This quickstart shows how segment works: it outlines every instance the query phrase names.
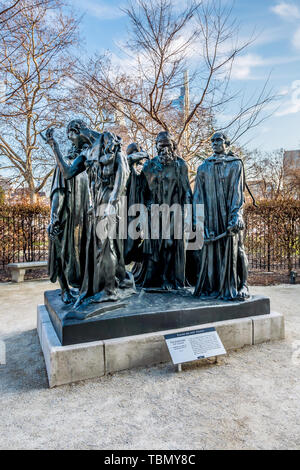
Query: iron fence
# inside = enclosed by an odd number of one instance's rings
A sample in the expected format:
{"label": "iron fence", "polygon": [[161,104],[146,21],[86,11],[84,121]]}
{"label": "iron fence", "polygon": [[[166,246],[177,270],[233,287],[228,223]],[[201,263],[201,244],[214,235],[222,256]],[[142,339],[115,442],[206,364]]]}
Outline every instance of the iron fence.
{"label": "iron fence", "polygon": [[0,268],[4,269],[7,264],[15,262],[46,261],[48,257],[48,241],[47,228],[49,221],[49,214],[45,213],[38,213],[35,211],[31,212],[30,210],[17,212],[13,210],[11,212],[6,209],[0,210]]}
{"label": "iron fence", "polygon": [[[262,272],[270,272],[275,271],[288,272],[294,269],[300,269],[300,212],[299,205],[288,210],[278,210],[278,206],[274,207],[269,205],[256,209],[246,206],[244,213],[246,226],[245,247],[249,262],[249,268]],[[48,260],[48,241],[47,228],[49,221],[49,210],[38,211],[34,210],[17,211],[0,208],[0,269],[4,269],[7,264],[14,262],[41,261]]]}
{"label": "iron fence", "polygon": [[266,205],[254,210],[250,207],[246,207],[244,214],[246,227],[245,234],[245,248],[248,258],[250,269],[262,272],[289,272],[292,270],[300,268],[300,209],[299,205],[291,206],[288,208],[277,206]]}

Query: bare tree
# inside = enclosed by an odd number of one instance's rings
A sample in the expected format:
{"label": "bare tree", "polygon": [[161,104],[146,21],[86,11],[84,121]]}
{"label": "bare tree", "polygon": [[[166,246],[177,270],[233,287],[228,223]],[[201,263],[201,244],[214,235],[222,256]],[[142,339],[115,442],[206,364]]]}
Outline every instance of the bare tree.
{"label": "bare tree", "polygon": [[244,160],[245,164],[248,182],[249,186],[256,192],[256,198],[276,200],[283,197],[292,198],[299,198],[300,193],[299,190],[300,186],[299,183],[300,179],[299,175],[299,171],[287,167],[284,157],[284,149],[279,149],[269,152],[263,152],[256,149],[246,155]]}
{"label": "bare tree", "polygon": [[[45,8],[46,5],[50,6],[53,4],[53,0],[33,0],[25,2],[21,0],[17,0],[8,5],[6,1],[4,2],[0,0],[0,35],[1,43],[5,39],[9,44],[13,44],[15,47],[10,49],[11,56],[19,48],[20,48],[23,42],[18,42],[16,37],[12,38],[12,33],[20,26],[17,22],[14,27],[11,21],[15,16],[19,15],[22,10],[26,10],[28,11],[37,7],[43,4]],[[5,98],[4,94],[0,100],[1,103]],[[13,92],[11,89],[11,95]]]}
{"label": "bare tree", "polygon": [[92,89],[81,83],[76,83],[70,76],[71,84],[69,94],[71,105],[71,109],[76,115],[78,117],[82,118],[87,124],[91,128],[99,132],[103,132],[107,126],[115,124],[116,120],[115,111],[109,104],[104,102],[102,96],[94,93]]}
{"label": "bare tree", "polygon": [[43,2],[36,2],[32,0],[20,0],[18,13],[11,16],[5,24],[6,34],[1,37],[0,48],[0,74],[5,78],[6,98],[0,105],[0,156],[1,168],[7,170],[17,183],[23,183],[28,188],[32,202],[36,199],[36,194],[44,187],[52,173],[53,161],[49,156],[47,149],[41,144],[39,133],[49,127],[62,123],[64,112],[69,109],[68,90],[65,83],[72,67],[72,62],[69,57],[68,50],[77,39],[77,28],[78,24],[74,17],[63,12],[64,3],[60,0],[47,0]]}
{"label": "bare tree", "polygon": [[[142,134],[148,145],[160,128],[170,131],[174,135],[184,157],[192,168],[197,160],[203,158],[203,148],[207,147],[212,132],[217,129],[228,130],[233,134],[235,140],[264,119],[262,112],[264,108],[272,99],[265,86],[256,98],[245,102],[242,97],[230,90],[231,71],[235,60],[251,43],[253,38],[241,43],[238,38],[238,28],[233,19],[231,8],[221,6],[221,2],[209,0],[200,4],[193,1],[178,11],[171,0],[138,0],[129,4],[125,11],[130,21],[130,38],[126,46],[127,60],[125,70],[116,65],[113,59],[106,55],[91,60],[80,68],[77,78],[81,83],[85,83],[90,92],[99,97],[112,108],[123,115],[128,126],[132,128],[137,136]],[[180,87],[184,87],[184,72],[188,67],[190,71],[190,100],[182,106],[176,104],[175,95]],[[236,114],[227,122],[221,124],[215,119],[231,102],[239,103]]]}

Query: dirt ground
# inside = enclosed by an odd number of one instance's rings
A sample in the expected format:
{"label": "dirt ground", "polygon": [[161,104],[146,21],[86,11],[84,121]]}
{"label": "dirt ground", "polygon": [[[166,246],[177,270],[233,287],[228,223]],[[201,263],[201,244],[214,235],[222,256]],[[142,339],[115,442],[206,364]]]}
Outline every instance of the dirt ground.
{"label": "dirt ground", "polygon": [[[267,287],[252,287],[252,293],[270,295],[272,310],[284,313],[286,324],[286,340],[248,347],[230,353],[217,365],[206,362],[195,365],[185,365],[182,373],[175,373],[171,364],[120,372],[113,375],[52,389],[48,388],[45,366],[36,331],[36,305],[43,302],[43,290],[57,288],[46,281],[30,281],[20,285],[8,283],[0,285],[0,338],[5,341],[7,352],[7,364],[0,367],[0,449],[145,449],[149,450],[228,449],[300,449],[300,285],[283,285]],[[298,355],[295,349],[298,344]]]}

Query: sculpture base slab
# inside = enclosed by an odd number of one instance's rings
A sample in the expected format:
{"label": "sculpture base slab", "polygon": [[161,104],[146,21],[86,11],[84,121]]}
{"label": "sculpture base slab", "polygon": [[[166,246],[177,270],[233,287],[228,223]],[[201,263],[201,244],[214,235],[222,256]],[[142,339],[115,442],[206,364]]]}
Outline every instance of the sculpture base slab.
{"label": "sculpture base slab", "polygon": [[52,387],[88,379],[100,377],[104,375],[122,370],[139,367],[143,367],[165,362],[172,362],[163,335],[183,331],[187,331],[200,328],[215,327],[227,351],[261,343],[266,341],[284,339],[284,318],[282,314],[271,312],[270,314],[204,324],[196,324],[191,327],[155,332],[120,338],[111,339],[66,346],[62,346],[53,326],[47,309],[42,305],[38,307],[37,320],[37,330],[45,360],[50,388]]}
{"label": "sculpture base slab", "polygon": [[[133,295],[125,301],[126,305],[117,309],[117,303],[111,302],[96,304],[91,304],[86,307],[86,312],[95,316],[82,320],[64,320],[65,315],[72,311],[72,306],[64,304],[61,299],[59,290],[45,291],[45,305],[49,314],[56,333],[62,346],[130,336],[181,328],[253,316],[266,315],[270,313],[270,299],[262,296],[253,296],[245,301],[231,301],[201,300],[192,296],[189,290],[160,293],[148,293],[142,290],[139,294]],[[109,310],[103,312],[103,308]]]}

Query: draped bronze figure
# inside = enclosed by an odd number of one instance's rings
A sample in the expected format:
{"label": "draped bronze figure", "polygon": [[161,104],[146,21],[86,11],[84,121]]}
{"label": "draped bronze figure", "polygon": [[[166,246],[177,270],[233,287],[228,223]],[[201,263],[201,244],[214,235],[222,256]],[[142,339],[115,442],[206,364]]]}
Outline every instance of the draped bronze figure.
{"label": "draped bronze figure", "polygon": [[198,168],[193,199],[193,204],[204,204],[204,220],[205,242],[203,248],[198,254],[198,267],[197,280],[194,295],[204,298],[216,298],[226,300],[244,300],[249,297],[247,284],[248,264],[243,243],[243,237],[244,223],[243,219],[244,187],[245,181],[243,164],[240,159],[227,151],[230,144],[226,136],[221,133],[215,133],[211,140],[214,154],[203,162]]}
{"label": "draped bronze figure", "polygon": [[[73,120],[68,127],[68,137],[76,148],[76,156],[71,162],[64,159],[54,138],[52,128],[47,131],[47,140],[53,149],[63,180],[69,182],[83,174],[88,184],[86,185],[88,189],[85,194],[78,193],[76,202],[85,215],[82,222],[86,240],[82,240],[81,249],[85,253],[82,257],[85,263],[81,267],[79,294],[75,304],[76,309],[86,298],[93,302],[114,301],[119,299],[119,290],[134,286],[133,279],[125,270],[123,243],[119,236],[119,222],[122,211],[122,198],[125,194],[129,170],[126,157],[122,154],[120,139],[115,134],[108,132],[101,134],[89,130],[82,120]],[[72,259],[76,254],[71,249],[70,237],[65,235],[65,244],[69,247],[68,256]],[[107,236],[112,227],[115,236]],[[88,212],[86,208],[86,198],[88,202]],[[74,210],[74,205],[70,210]]]}
{"label": "draped bronze figure", "polygon": [[[141,175],[144,163],[149,159],[149,155],[136,143],[132,143],[127,148],[127,158],[130,170],[130,176],[128,180],[126,193],[127,195],[127,202],[128,212],[127,223],[129,227],[131,223],[135,218],[135,216],[131,214],[130,209],[133,205],[142,203],[143,177]],[[125,244],[124,251],[125,249],[125,263],[129,264],[133,262],[138,263],[142,262],[142,246],[140,237],[133,239],[129,232],[124,242]],[[140,267],[134,266],[133,273]]]}
{"label": "draped bronze figure", "polygon": [[[88,213],[90,206],[88,179],[85,172],[66,178],[60,165],[58,163],[54,172],[50,193],[51,207],[51,216],[48,231],[50,240],[49,251],[48,269],[51,282],[59,281],[62,291],[62,300],[66,303],[71,303],[75,300],[70,287],[80,289],[84,278],[88,219]],[[81,138],[77,138],[76,129],[84,124],[80,120],[70,122],[67,128],[68,138],[73,142],[67,156],[63,159],[68,169],[80,155],[84,147],[90,146],[99,134],[91,131]],[[47,133],[47,141],[52,147],[55,154],[61,155],[58,144],[53,137],[53,133],[50,129]]]}
{"label": "draped bronze figure", "polygon": [[89,179],[92,203],[92,208],[89,225],[86,255],[86,265],[83,283],[80,291],[80,295],[77,301],[77,306],[83,300],[92,296],[94,302],[114,301],[119,299],[119,289],[134,287],[133,278],[125,271],[124,250],[124,241],[120,236],[120,219],[125,216],[123,208],[127,182],[129,175],[129,169],[126,157],[121,153],[121,139],[112,132],[104,132],[97,141],[87,152],[86,166]]}
{"label": "draped bronze figure", "polygon": [[156,144],[158,155],[145,163],[141,173],[140,191],[137,196],[137,200],[141,201],[148,211],[149,229],[149,237],[143,240],[143,256],[142,263],[135,267],[134,274],[137,285],[148,288],[158,288],[164,290],[179,289],[185,287],[185,242],[183,232],[181,238],[175,238],[176,227],[175,222],[176,216],[170,209],[170,233],[168,238],[162,238],[162,223],[158,229],[158,236],[154,238],[151,228],[150,220],[153,216],[152,209],[154,205],[160,206],[164,205],[171,209],[173,205],[180,209],[180,215],[176,214],[181,220],[182,228],[184,224],[184,204],[192,204],[192,194],[189,182],[187,165],[184,160],[177,155],[175,143],[168,132],[160,132],[157,137]]}

